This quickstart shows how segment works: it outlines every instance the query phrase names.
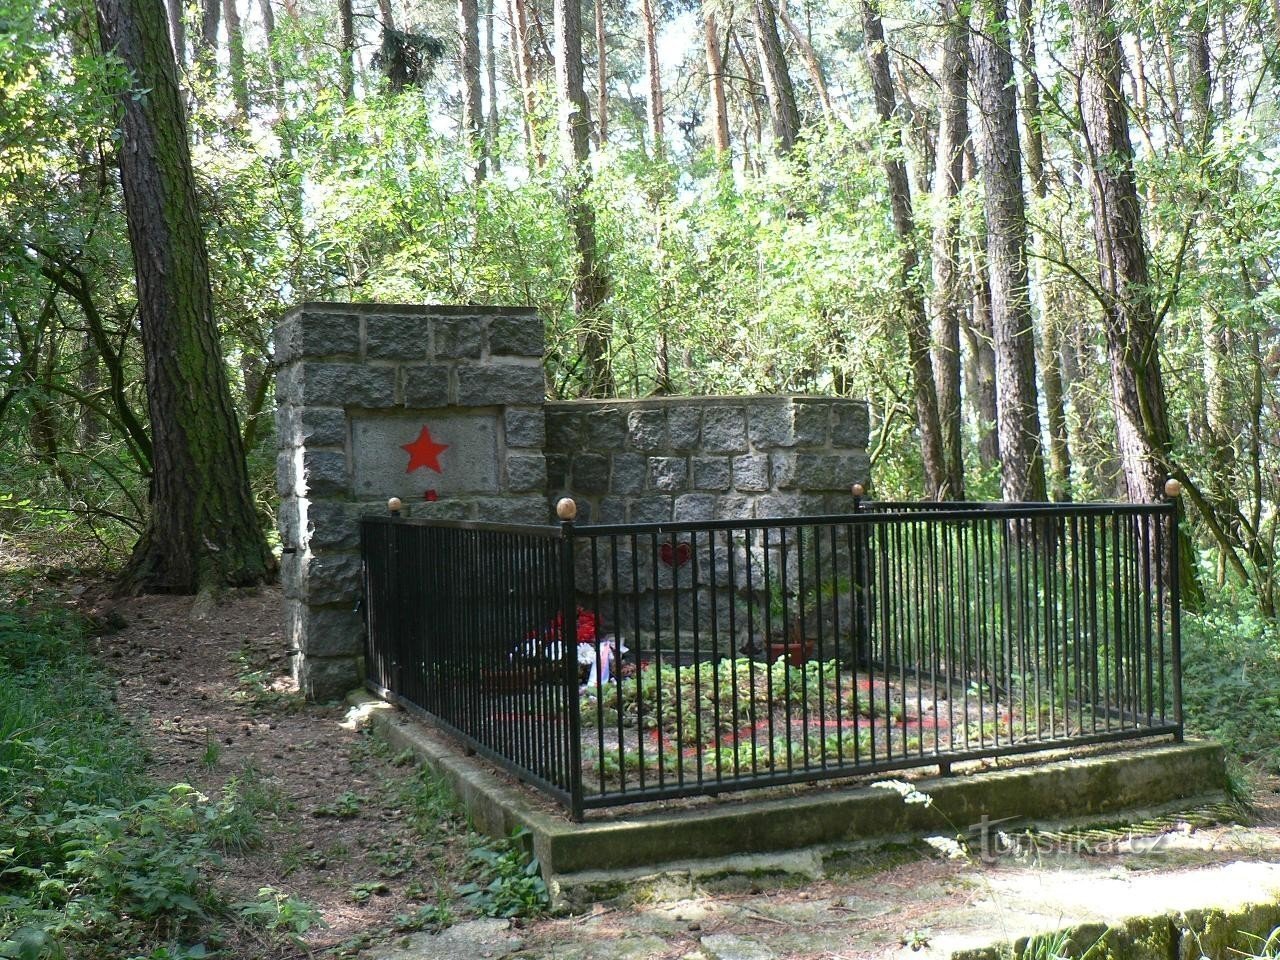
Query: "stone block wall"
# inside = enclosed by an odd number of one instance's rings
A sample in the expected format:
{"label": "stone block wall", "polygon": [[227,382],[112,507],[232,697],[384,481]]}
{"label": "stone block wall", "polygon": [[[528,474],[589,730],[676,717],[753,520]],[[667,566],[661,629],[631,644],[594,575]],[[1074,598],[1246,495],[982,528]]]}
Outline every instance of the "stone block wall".
{"label": "stone block wall", "polygon": [[388,497],[401,497],[406,515],[548,523],[544,442],[543,324],[531,309],[305,304],[283,316],[276,328],[277,476],[286,630],[296,677],[306,697],[323,700],[340,696],[360,682],[363,651],[363,618],[357,607],[362,591],[358,517],[371,512],[385,514]]}
{"label": "stone block wall", "polygon": [[[549,500],[573,496],[583,524],[695,522],[846,514],[855,509],[850,486],[869,481],[867,407],[857,400],[802,396],[757,396],[749,397],[671,397],[631,400],[554,402],[546,405]],[[631,644],[692,647],[695,627],[703,636],[734,621],[739,629],[734,646],[748,649],[761,638],[747,635],[748,623],[764,624],[772,596],[783,590],[792,593],[800,577],[794,527],[785,532],[734,530],[696,537],[674,533],[667,549],[688,549],[690,560],[675,564],[655,556],[655,543],[642,538],[634,552],[629,540],[600,540],[578,551],[576,578],[586,606],[593,606],[606,631],[623,633]],[[848,552],[823,550],[822,568],[829,578],[848,574]],[[775,622],[770,628],[781,636],[790,625]],[[766,553],[773,583],[765,582]],[[807,614],[804,629],[817,630]],[[807,575],[815,575],[811,557]]]}
{"label": "stone block wall", "polygon": [[634,400],[552,402],[546,405],[546,461],[550,499],[571,495],[578,503],[580,521],[591,523],[697,521],[846,513],[852,509],[851,484],[868,482],[867,405],[856,400],[794,396],[756,396],[752,397],[669,397]]}
{"label": "stone block wall", "polygon": [[[659,398],[624,401],[545,402],[543,324],[532,309],[304,303],[281,318],[276,331],[279,520],[287,634],[297,681],[309,699],[337,698],[360,682],[364,654],[359,517],[385,513],[388,498],[399,497],[406,517],[552,523],[554,502],[565,494],[578,500],[580,523],[701,521],[844,513],[852,509],[851,484],[868,480],[866,407],[862,402],[819,397]],[[723,551],[713,564],[703,537],[697,563],[680,570],[642,557],[633,558],[656,619],[642,628],[659,628],[665,616],[680,614],[682,623],[704,622],[709,610],[684,608],[693,566],[722,588],[718,604],[764,601],[767,583],[728,583]],[[756,535],[730,539],[719,533],[721,545],[786,564],[777,547]]]}

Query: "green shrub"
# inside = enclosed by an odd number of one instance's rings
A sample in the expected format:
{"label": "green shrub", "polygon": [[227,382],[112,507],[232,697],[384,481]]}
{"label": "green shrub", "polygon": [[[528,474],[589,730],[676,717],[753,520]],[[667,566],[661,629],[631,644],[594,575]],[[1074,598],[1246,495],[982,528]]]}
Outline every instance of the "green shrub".
{"label": "green shrub", "polygon": [[1247,764],[1261,764],[1273,771],[1280,767],[1280,625],[1258,615],[1256,602],[1234,602],[1231,596],[1220,596],[1201,613],[1184,615],[1182,636],[1184,712],[1189,732],[1220,739],[1236,759]]}

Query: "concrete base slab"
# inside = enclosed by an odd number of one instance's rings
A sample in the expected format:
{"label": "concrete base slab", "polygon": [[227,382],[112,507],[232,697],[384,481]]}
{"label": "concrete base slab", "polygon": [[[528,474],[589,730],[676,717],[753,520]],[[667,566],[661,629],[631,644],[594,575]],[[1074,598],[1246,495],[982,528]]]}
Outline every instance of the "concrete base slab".
{"label": "concrete base slab", "polygon": [[625,811],[603,820],[574,824],[523,785],[512,782],[396,708],[361,693],[352,697],[353,709],[370,718],[393,744],[412,750],[450,784],[479,831],[502,838],[521,828],[528,830],[557,908],[579,910],[599,901],[668,900],[692,896],[703,890],[810,882],[846,872],[852,864],[865,863],[870,849],[909,843],[926,834],[950,838],[972,831],[1011,829],[1010,825],[1075,818],[1094,823],[1169,804],[1185,807],[1223,796],[1227,781],[1222,749],[1214,743],[1164,743],[941,778],[914,779],[911,785],[931,802],[906,802],[900,792],[875,786],[783,791],[766,799],[726,799],[696,808]]}

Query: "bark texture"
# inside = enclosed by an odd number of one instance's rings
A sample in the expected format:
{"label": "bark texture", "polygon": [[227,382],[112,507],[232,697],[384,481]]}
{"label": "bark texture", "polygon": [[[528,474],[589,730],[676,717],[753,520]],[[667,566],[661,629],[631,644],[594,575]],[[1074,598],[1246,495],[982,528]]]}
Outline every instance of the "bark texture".
{"label": "bark texture", "polygon": [[227,35],[228,63],[234,104],[241,119],[247,119],[250,111],[250,96],[246,67],[244,38],[238,9],[235,0],[223,0],[223,18],[225,22]]}
{"label": "bark texture", "polygon": [[[1051,279],[1040,258],[1035,258],[1033,271],[1039,311],[1037,343],[1040,375],[1044,394],[1048,440],[1048,485],[1050,497],[1057,502],[1071,500],[1071,463],[1061,357],[1063,316],[1059,304],[1053,297]],[[1021,98],[1024,130],[1024,153],[1027,173],[1034,197],[1043,201],[1047,195],[1044,161],[1044,142],[1036,62],[1035,20],[1032,0],[1018,0],[1019,36],[1022,76]],[[1030,239],[1033,251],[1041,240],[1033,230]]]}
{"label": "bark texture", "polygon": [[119,155],[128,228],[135,264],[153,451],[149,518],[124,574],[123,585],[132,590],[191,592],[216,584],[253,584],[269,575],[269,556],[254,513],[242,445],[213,315],[207,253],[198,210],[185,123],[163,5],[155,0],[96,0],[103,48],[119,55],[145,96],[121,96],[122,143]]}
{"label": "bark texture", "polygon": [[1133,168],[1133,154],[1126,108],[1122,93],[1123,57],[1109,0],[1072,0],[1077,64],[1080,75],[1080,109],[1084,128],[1099,274],[1121,463],[1131,501],[1153,501],[1163,498],[1163,486],[1169,470],[1170,435],[1150,291],[1149,267]]}
{"label": "bark texture", "polygon": [[722,159],[728,155],[730,144],[727,105],[725,93],[723,58],[720,48],[718,25],[715,12],[704,3],[704,33],[707,79],[709,89],[710,115],[709,120],[716,157]]}
{"label": "bark texture", "polygon": [[459,37],[460,66],[463,83],[463,125],[475,162],[475,177],[477,182],[484,180],[487,173],[485,127],[482,98],[481,77],[481,55],[479,25],[479,9],[477,0],[457,0],[457,25]]}
{"label": "bark texture", "polygon": [[597,51],[597,135],[599,144],[603,147],[608,141],[608,52],[603,0],[594,0],[593,6],[595,35]]}
{"label": "bark texture", "polygon": [[572,295],[573,307],[582,332],[581,339],[584,368],[585,393],[590,396],[608,396],[614,392],[609,360],[609,333],[598,311],[608,291],[598,256],[594,212],[584,196],[589,179],[589,124],[583,78],[581,12],[579,0],[554,0],[554,27],[557,51],[556,68],[561,159],[566,171],[568,212],[574,235],[576,257]]}
{"label": "bark texture", "polygon": [[649,89],[648,104],[648,121],[653,157],[660,160],[665,157],[665,140],[664,105],[658,45],[658,34],[657,15],[652,0],[642,0],[641,7],[645,30],[645,48]]}
{"label": "bark texture", "polygon": [[984,209],[987,223],[987,253],[991,292],[992,323],[998,384],[997,394],[1002,493],[1010,501],[1044,501],[1046,494],[1035,371],[1035,347],[1028,288],[1027,233],[1012,57],[1009,45],[1010,32],[1004,0],[984,0],[982,28],[975,34],[973,49],[982,131],[981,162],[985,191]]}
{"label": "bark texture", "polygon": [[355,43],[354,16],[352,0],[338,0],[338,5],[340,32],[340,56],[339,67],[341,88],[344,99],[349,101],[354,98],[355,86]]}
{"label": "bark texture", "polygon": [[964,182],[964,149],[969,136],[967,89],[968,81],[968,15],[952,0],[944,0],[942,13],[945,22],[939,96],[939,126],[934,194],[937,214],[933,235],[933,274],[935,295],[933,317],[932,357],[945,463],[945,482],[939,496],[943,499],[964,499],[964,473],[962,451],[961,368],[960,333],[964,311],[964,289],[960,259],[957,199]]}
{"label": "bark texture", "polygon": [[186,29],[184,15],[185,4],[180,0],[167,0],[167,7],[171,39],[175,60],[180,72],[186,66]]}
{"label": "bark texture", "polygon": [[791,152],[799,136],[800,119],[793,86],[786,62],[785,53],[777,27],[776,8],[771,0],[753,0],[752,12],[762,76],[769,105],[776,153],[783,155]]}
{"label": "bark texture", "polygon": [[[899,272],[894,286],[900,293],[900,309],[905,328],[925,477],[926,498],[938,499],[947,485],[936,392],[929,346],[929,327],[915,246],[913,212],[907,173],[897,148],[889,152],[884,167],[889,189],[894,227],[899,243]],[[862,0],[861,7],[865,45],[878,117],[882,123],[890,125],[890,140],[901,147],[901,129],[896,113],[895,97],[881,19],[867,0]]]}

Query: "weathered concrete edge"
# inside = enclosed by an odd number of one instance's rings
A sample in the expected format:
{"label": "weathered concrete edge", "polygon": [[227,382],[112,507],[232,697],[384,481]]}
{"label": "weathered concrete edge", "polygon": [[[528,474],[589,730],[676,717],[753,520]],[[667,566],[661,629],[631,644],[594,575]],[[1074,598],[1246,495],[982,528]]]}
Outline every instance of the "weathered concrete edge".
{"label": "weathered concrete edge", "polygon": [[576,824],[531,808],[522,793],[440,740],[396,708],[361,691],[352,694],[351,703],[367,712],[393,744],[412,749],[450,784],[479,831],[502,837],[523,826],[533,835],[534,851],[548,874],[573,874],[585,871],[627,871],[669,865],[696,849],[701,860],[846,844],[874,837],[956,832],[978,822],[984,815],[994,820],[1009,817],[1043,820],[1066,816],[1089,817],[1219,793],[1228,786],[1222,748],[1209,742],[1160,745],[966,776],[916,780],[913,786],[932,797],[933,805],[907,804],[895,791],[866,787],[747,802],[700,810],[638,815],[608,822]]}
{"label": "weathered concrete edge", "polygon": [[1010,943],[1002,942],[982,947],[951,951],[949,960],[1032,960],[1046,955],[1040,944],[1066,935],[1071,941],[1066,956],[1086,956],[1091,960],[1188,960],[1256,955],[1264,939],[1280,926],[1280,907],[1273,896],[1269,902],[1248,903],[1231,907],[1209,907],[1130,918],[1113,923],[1088,923],[1021,937]]}

